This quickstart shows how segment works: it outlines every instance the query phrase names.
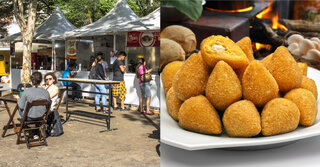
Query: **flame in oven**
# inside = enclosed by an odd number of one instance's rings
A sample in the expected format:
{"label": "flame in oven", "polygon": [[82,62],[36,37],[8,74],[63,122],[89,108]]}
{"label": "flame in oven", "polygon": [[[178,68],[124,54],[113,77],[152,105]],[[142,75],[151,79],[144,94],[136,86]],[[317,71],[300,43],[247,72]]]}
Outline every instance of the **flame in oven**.
{"label": "flame in oven", "polygon": [[252,44],[253,46],[254,52],[258,51],[262,49],[270,50],[272,46],[268,44],[264,44],[256,42]]}
{"label": "flame in oven", "polygon": [[279,17],[278,12],[273,12],[273,4],[272,4],[267,7],[269,8],[267,8],[258,14],[257,13],[256,18],[261,19],[271,19],[272,21],[272,26],[271,24],[272,29],[280,29],[288,31],[286,30],[288,30],[283,24],[279,23]]}

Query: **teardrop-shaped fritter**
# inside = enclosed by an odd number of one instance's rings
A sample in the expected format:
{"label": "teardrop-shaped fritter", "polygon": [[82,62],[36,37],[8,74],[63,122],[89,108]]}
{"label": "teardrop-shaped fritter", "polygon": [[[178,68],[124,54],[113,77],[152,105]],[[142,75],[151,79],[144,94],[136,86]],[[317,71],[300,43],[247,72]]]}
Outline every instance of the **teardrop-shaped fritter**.
{"label": "teardrop-shaped fritter", "polygon": [[287,92],[291,90],[292,89],[300,87],[300,86],[302,79],[302,74],[301,70],[296,62],[289,52],[287,48],[283,46],[279,46],[276,50],[273,54],[273,55],[270,62],[267,66],[267,68],[273,76],[277,82],[279,87],[280,92]]}
{"label": "teardrop-shaped fritter", "polygon": [[244,37],[236,43],[243,51],[246,55],[249,61],[250,62],[254,60],[255,60],[253,54],[253,52],[251,40],[250,38],[246,36],[247,37]]}
{"label": "teardrop-shaped fritter", "polygon": [[317,87],[314,80],[311,79],[305,76],[303,76],[302,82],[300,86],[300,88],[303,88],[308,90],[312,92],[316,100],[318,99],[318,96]]}
{"label": "teardrop-shaped fritter", "polygon": [[222,132],[222,128],[220,119],[218,113],[205,96],[201,95],[194,97],[192,97],[184,102],[181,107],[179,111],[179,123],[181,127],[185,129],[190,131],[208,134],[219,134]]}
{"label": "teardrop-shaped fritter", "polygon": [[308,67],[306,63],[304,63],[298,62],[298,65],[301,70],[303,75],[306,76],[307,76]]}
{"label": "teardrop-shaped fritter", "polygon": [[178,113],[181,106],[183,102],[184,101],[182,101],[176,97],[176,96],[172,87],[171,87],[167,93],[166,98],[166,100],[167,110],[169,114],[173,119],[177,121],[179,120],[178,117]]}
{"label": "teardrop-shaped fritter", "polygon": [[271,60],[273,54],[274,53],[270,54],[262,59],[261,62],[267,69],[268,64],[272,61]]}
{"label": "teardrop-shaped fritter", "polygon": [[299,123],[300,116],[300,112],[296,104],[294,103],[290,100],[283,98],[275,98],[267,103],[264,108],[261,114],[262,132],[263,136],[268,136],[280,134],[290,132],[296,129]]}
{"label": "teardrop-shaped fritter", "polygon": [[276,81],[270,73],[259,61],[255,60],[250,63],[248,67],[247,67],[242,79],[243,97],[253,102],[256,106],[260,107],[264,106],[267,102],[277,97],[278,95],[279,89]]}
{"label": "teardrop-shaped fritter", "polygon": [[249,61],[247,57],[240,47],[227,37],[224,37],[220,35],[214,36],[216,35],[212,35],[202,41],[200,46],[202,55],[205,61],[209,66],[213,68],[215,64],[222,60],[229,64],[232,68],[239,68],[244,67],[248,65]]}
{"label": "teardrop-shaped fritter", "polygon": [[224,113],[223,118],[223,124],[226,131],[229,136],[234,137],[248,137],[255,136],[259,134],[261,130],[261,122],[260,115],[254,104],[250,101],[246,100],[242,100],[232,104],[228,107]]}
{"label": "teardrop-shaped fritter", "polygon": [[298,107],[300,111],[300,119],[299,124],[302,125],[307,126],[311,126],[314,122],[316,118],[317,112],[318,110],[316,100],[312,93],[308,90],[302,88],[298,88],[292,90],[285,95],[284,98],[288,99],[294,102]]}
{"label": "teardrop-shaped fritter", "polygon": [[176,95],[180,100],[184,101],[190,98],[190,97],[200,95],[204,93],[206,84],[208,79],[209,75],[210,68],[209,67],[203,60],[202,56],[200,54],[202,53],[195,53],[190,56],[180,68],[174,77],[173,83],[173,87]]}
{"label": "teardrop-shaped fritter", "polygon": [[182,61],[176,61],[172,62],[166,65],[161,74],[161,78],[163,86],[165,93],[167,93],[167,92],[172,86],[173,79],[175,75],[184,62]]}
{"label": "teardrop-shaped fritter", "polygon": [[238,101],[242,96],[242,90],[240,82],[237,76],[231,67],[227,63],[223,61],[219,61],[216,65],[211,74],[209,78],[206,86],[206,90],[205,92],[208,99],[214,106],[216,108],[221,111],[226,109],[227,107],[236,101]]}

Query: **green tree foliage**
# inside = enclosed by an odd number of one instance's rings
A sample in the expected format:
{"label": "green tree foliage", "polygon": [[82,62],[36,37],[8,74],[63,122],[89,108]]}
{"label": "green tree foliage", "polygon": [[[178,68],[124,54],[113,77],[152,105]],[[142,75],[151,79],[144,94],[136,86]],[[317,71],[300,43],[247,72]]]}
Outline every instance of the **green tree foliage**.
{"label": "green tree foliage", "polygon": [[160,0],[127,0],[127,2],[132,10],[140,17],[146,16],[147,15],[156,9],[160,7]]}
{"label": "green tree foliage", "polygon": [[0,0],[0,38],[1,38],[7,35],[7,31],[5,27],[6,26],[8,26],[11,22],[13,18],[13,4],[11,0],[4,0],[2,1]]}

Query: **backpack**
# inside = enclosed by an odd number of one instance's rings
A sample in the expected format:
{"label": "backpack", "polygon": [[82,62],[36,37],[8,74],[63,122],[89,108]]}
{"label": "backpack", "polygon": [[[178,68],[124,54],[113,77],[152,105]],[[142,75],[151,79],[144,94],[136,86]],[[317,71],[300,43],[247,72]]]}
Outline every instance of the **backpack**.
{"label": "backpack", "polygon": [[48,136],[52,136],[53,137],[62,135],[64,133],[63,130],[63,129],[60,116],[57,110],[53,110],[49,115],[47,120],[46,131],[46,132]]}
{"label": "backpack", "polygon": [[96,66],[92,67],[92,68],[89,74],[88,78],[91,79],[98,79],[98,77],[96,73],[96,69],[95,71]]}

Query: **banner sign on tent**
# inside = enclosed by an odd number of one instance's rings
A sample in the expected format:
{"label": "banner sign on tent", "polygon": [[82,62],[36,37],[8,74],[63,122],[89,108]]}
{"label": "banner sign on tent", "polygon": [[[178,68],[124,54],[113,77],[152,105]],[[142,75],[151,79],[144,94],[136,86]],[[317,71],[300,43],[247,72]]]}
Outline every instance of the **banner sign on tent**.
{"label": "banner sign on tent", "polygon": [[69,59],[76,59],[76,41],[74,40],[68,40],[67,42],[66,40],[67,48],[67,54],[66,58]]}
{"label": "banner sign on tent", "polygon": [[128,32],[127,37],[127,47],[159,47],[160,45],[160,32],[144,32],[130,31],[132,32]]}

